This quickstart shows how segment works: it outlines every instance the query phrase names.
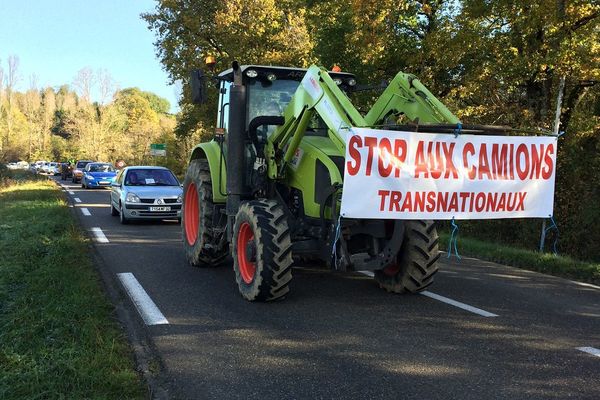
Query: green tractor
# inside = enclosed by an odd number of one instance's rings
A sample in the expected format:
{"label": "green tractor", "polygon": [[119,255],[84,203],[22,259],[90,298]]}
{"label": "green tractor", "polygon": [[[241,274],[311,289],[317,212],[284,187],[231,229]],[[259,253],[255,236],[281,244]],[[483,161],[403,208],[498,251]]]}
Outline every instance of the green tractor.
{"label": "green tractor", "polygon": [[[388,124],[389,129],[413,129],[422,124],[449,133],[460,121],[411,74],[398,73],[364,117],[353,106],[347,95],[357,88],[355,76],[349,73],[328,71],[315,65],[307,69],[251,65],[241,66],[235,61],[231,68],[217,75],[219,94],[215,139],[194,147],[185,177],[182,222],[183,243],[188,261],[192,266],[209,267],[220,265],[231,256],[239,291],[246,300],[267,301],[281,298],[288,293],[294,265],[321,263],[336,271],[371,271],[377,283],[385,290],[397,293],[416,293],[431,285],[438,267],[438,235],[433,221],[348,219],[340,217],[341,192],[343,188],[346,137],[349,127],[368,127]],[[206,78],[202,71],[194,71],[191,79],[194,102],[201,103],[205,100]],[[400,114],[410,125],[389,126],[390,119],[396,121]]]}

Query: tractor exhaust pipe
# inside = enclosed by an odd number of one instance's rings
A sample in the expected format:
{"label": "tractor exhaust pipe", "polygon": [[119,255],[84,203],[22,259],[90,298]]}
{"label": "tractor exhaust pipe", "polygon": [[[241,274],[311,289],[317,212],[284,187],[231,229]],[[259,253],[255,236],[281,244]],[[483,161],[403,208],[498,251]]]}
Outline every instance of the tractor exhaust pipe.
{"label": "tractor exhaust pipe", "polygon": [[242,81],[242,72],[237,61],[233,61],[232,65],[234,80],[230,88],[229,109],[237,112],[229,112],[229,123],[227,135],[227,198],[226,202],[227,224],[227,229],[228,239],[232,237],[235,218],[240,206],[242,196],[245,188],[246,162],[246,135],[245,126],[246,118],[245,114],[246,94],[246,89]]}

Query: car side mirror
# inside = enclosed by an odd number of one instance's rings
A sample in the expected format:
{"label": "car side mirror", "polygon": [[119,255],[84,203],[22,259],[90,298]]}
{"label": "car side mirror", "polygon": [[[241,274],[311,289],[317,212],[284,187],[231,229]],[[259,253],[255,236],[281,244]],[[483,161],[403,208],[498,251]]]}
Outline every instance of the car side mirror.
{"label": "car side mirror", "polygon": [[192,71],[191,75],[190,84],[191,82],[192,102],[195,104],[203,104],[207,101],[206,94],[206,76],[202,70],[199,69]]}
{"label": "car side mirror", "polygon": [[120,183],[116,182],[111,182],[111,187],[119,187],[121,186]]}

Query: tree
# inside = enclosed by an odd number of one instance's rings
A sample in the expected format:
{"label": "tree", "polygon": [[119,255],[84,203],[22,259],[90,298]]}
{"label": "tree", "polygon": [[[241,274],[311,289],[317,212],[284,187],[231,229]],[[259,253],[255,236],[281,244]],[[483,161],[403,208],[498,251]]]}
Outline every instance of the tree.
{"label": "tree", "polygon": [[[303,2],[290,0],[279,1],[271,0],[201,0],[197,1],[187,0],[176,2],[165,0],[159,0],[154,12],[143,14],[142,17],[157,37],[155,44],[157,55],[170,77],[171,82],[180,81],[184,83],[182,102],[189,103],[190,93],[187,84],[191,70],[204,67],[203,62],[207,55],[217,56],[217,70],[228,68],[232,60],[237,59],[246,64],[254,63],[307,66],[312,59],[312,46],[305,20],[306,8]],[[182,119],[186,121],[195,121],[195,127],[203,126],[210,127],[214,122],[214,111],[216,104],[216,97],[213,91],[207,104],[200,107],[182,107]],[[178,132],[185,135],[191,133],[178,126]]]}

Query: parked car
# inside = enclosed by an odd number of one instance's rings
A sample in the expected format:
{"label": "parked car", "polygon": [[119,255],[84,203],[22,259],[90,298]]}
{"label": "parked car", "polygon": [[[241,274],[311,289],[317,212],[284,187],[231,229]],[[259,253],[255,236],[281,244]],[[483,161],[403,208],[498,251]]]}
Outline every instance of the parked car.
{"label": "parked car", "polygon": [[73,168],[70,162],[63,162],[65,163],[61,163],[60,172],[62,181],[63,180],[67,180],[67,179],[72,177],[72,174]]}
{"label": "parked car", "polygon": [[39,160],[34,162],[33,167],[37,173],[40,173],[43,165],[45,164],[43,163],[47,163],[47,161],[43,161]]}
{"label": "parked car", "polygon": [[116,175],[116,171],[112,164],[109,163],[93,162],[92,163],[88,163],[83,171],[83,175],[81,179],[82,184],[82,188],[89,189],[87,188],[109,187],[113,181]]}
{"label": "parked car", "polygon": [[59,163],[55,162],[50,162],[48,165],[47,172],[48,174],[53,175],[58,175],[59,173],[59,168],[58,170]]}
{"label": "parked car", "polygon": [[47,174],[48,172],[49,165],[50,163],[46,161],[43,161],[40,168],[38,172]]}
{"label": "parked car", "polygon": [[90,163],[94,161],[88,160],[77,160],[74,167],[73,166],[72,177],[72,182],[74,183],[78,183],[80,182],[82,177],[83,177],[83,170],[89,162]]}
{"label": "parked car", "polygon": [[172,172],[168,168],[152,166],[131,166],[123,169],[119,172],[111,186],[111,214],[115,216],[119,215],[121,223],[125,224],[134,219],[176,219],[181,220],[181,210],[183,190],[180,183]]}

